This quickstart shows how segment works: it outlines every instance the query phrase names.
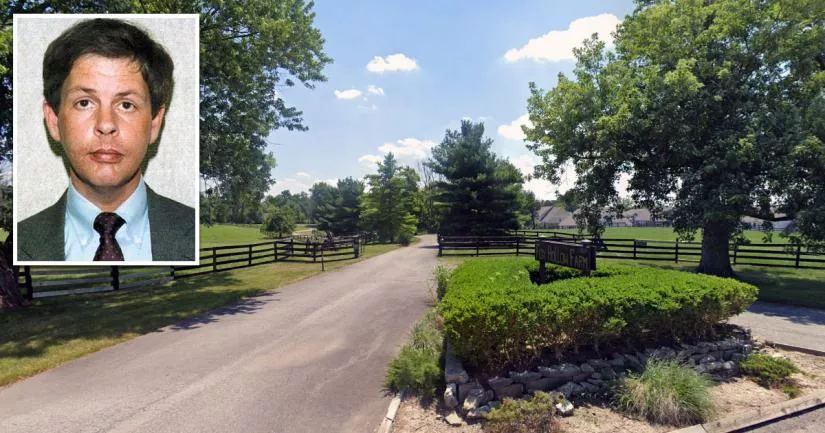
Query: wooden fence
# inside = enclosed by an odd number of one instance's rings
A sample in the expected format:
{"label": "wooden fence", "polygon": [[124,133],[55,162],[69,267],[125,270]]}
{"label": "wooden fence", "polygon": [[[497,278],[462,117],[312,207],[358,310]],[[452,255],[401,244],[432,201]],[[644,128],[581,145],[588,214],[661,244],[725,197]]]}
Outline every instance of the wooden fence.
{"label": "wooden fence", "polygon": [[366,245],[366,239],[359,236],[335,237],[332,241],[318,242],[310,240],[280,239],[250,244],[201,248],[199,252],[199,264],[194,266],[142,266],[97,266],[75,267],[68,266],[52,267],[23,266],[15,267],[22,293],[29,299],[74,294],[78,294],[129,289],[149,285],[162,285],[177,279],[283,261],[288,262],[317,263],[357,258]]}
{"label": "wooden fence", "polygon": [[[439,255],[534,255],[536,240],[541,239],[550,239],[577,242],[582,240],[581,236],[566,233],[552,232],[542,232],[543,236],[527,233],[509,236],[439,236]],[[666,261],[677,262],[699,262],[701,255],[701,242],[691,242],[667,241],[609,238],[602,238],[601,241],[594,240],[594,244],[597,248],[597,257],[617,259]],[[805,269],[825,269],[825,255],[811,251],[802,246],[790,244],[731,244],[730,251],[732,264]]]}

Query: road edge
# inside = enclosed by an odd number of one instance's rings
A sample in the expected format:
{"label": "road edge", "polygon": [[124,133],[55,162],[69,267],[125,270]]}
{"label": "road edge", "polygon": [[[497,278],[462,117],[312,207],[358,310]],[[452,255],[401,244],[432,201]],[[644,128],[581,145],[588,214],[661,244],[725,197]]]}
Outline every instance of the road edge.
{"label": "road edge", "polygon": [[669,433],[727,433],[754,426],[760,424],[772,421],[821,406],[825,406],[825,391],[819,391],[806,396],[772,405],[767,407],[754,410],[737,415],[733,415],[720,420],[702,424],[698,424],[682,429],[672,431]]}
{"label": "road edge", "polygon": [[386,414],[376,433],[390,433],[399,407],[401,402],[406,394],[405,390],[402,390],[391,400]]}

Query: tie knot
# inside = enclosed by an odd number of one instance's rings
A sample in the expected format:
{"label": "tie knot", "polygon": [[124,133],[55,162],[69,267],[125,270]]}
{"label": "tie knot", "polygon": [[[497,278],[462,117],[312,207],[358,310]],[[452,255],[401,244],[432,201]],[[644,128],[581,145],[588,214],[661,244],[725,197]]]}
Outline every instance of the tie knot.
{"label": "tie knot", "polygon": [[108,212],[101,212],[95,219],[93,227],[101,236],[114,235],[121,226],[125,224],[125,220],[116,213]]}

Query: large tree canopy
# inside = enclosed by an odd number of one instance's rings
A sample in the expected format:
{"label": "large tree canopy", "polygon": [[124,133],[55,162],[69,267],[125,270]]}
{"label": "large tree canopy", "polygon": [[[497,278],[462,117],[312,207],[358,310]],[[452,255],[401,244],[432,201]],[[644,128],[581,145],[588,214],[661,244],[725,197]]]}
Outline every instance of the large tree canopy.
{"label": "large tree canopy", "polygon": [[377,163],[377,173],[368,175],[365,178],[370,188],[368,192],[363,195],[361,202],[361,224],[363,229],[376,232],[379,240],[404,244],[409,244],[416,232],[420,210],[418,183],[420,179],[415,170],[407,166],[400,166],[392,153],[388,153],[382,162]]}
{"label": "large tree canopy", "polygon": [[519,213],[525,208],[527,200],[521,188],[523,177],[517,168],[491,151],[492,140],[484,137],[484,124],[463,120],[459,130],[448,130],[442,142],[432,150],[432,156],[426,165],[441,178],[434,183],[436,190],[436,204],[440,209],[441,220],[439,233],[446,235],[495,235],[519,228]]}
{"label": "large tree canopy", "polygon": [[594,36],[575,52],[577,60],[572,79],[560,74],[557,85],[546,93],[531,82],[528,110],[533,127],[525,128],[529,148],[543,159],[536,174],[557,182],[563,164],[572,163],[578,176],[574,194],[591,229],[598,230],[599,212],[620,202],[614,183],[622,172],[631,176],[629,186],[634,200],[656,211],[672,206],[675,229],[685,237],[703,228],[703,250],[699,271],[719,275],[732,275],[727,246],[744,215],[770,220],[793,219],[798,235],[793,239],[810,244],[825,239],[825,57],[825,2],[814,0],[775,0],[753,1],[727,0],[637,0],[636,10],[618,27],[614,50],[609,50]]}

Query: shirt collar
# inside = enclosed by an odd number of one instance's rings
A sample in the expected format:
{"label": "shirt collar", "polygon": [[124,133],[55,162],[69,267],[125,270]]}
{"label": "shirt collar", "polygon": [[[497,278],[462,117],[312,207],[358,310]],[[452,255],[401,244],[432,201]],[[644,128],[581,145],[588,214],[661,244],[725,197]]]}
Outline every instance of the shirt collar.
{"label": "shirt collar", "polygon": [[[93,227],[95,219],[102,211],[76,190],[70,182],[67,194],[67,214],[70,224],[73,224],[78,233],[85,233],[85,237],[94,237],[98,236]],[[133,239],[140,239],[143,228],[141,222],[144,216],[148,214],[148,204],[145,184],[142,175],[140,181],[133,194],[114,211],[127,222],[118,233],[124,231]]]}

